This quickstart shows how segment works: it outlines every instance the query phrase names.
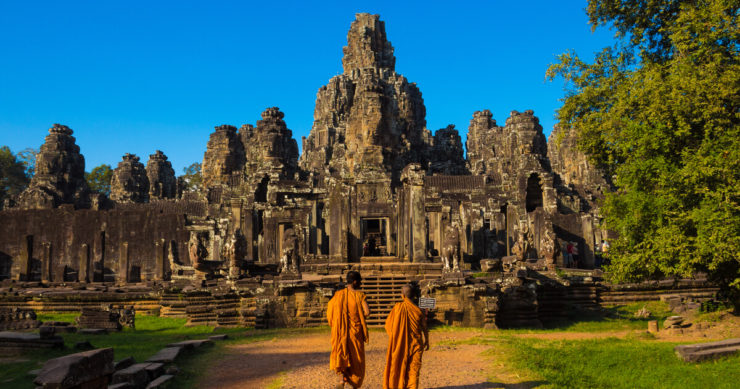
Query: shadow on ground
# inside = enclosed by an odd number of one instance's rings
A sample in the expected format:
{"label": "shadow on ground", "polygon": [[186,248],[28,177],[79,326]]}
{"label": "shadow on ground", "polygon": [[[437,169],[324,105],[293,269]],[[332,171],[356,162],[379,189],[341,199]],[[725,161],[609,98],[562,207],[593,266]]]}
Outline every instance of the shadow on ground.
{"label": "shadow on ground", "polygon": [[550,383],[546,381],[526,381],[526,382],[506,384],[504,383],[500,383],[482,382],[478,384],[468,385],[462,385],[444,386],[429,388],[432,389],[491,389],[495,388],[516,389],[531,389],[536,388],[542,385]]}

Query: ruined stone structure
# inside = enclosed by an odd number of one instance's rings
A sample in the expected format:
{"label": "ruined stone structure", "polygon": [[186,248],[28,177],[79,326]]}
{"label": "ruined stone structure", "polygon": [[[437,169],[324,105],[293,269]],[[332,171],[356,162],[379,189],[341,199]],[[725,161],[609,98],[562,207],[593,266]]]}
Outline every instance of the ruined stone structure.
{"label": "ruined stone structure", "polygon": [[[395,52],[377,15],[358,14],[350,28],[342,62],[344,71],[318,90],[311,133],[302,139],[302,155],[278,107],[267,108],[255,125],[221,125],[211,134],[202,163],[202,191],[177,197],[177,184],[170,164],[160,150],[150,156],[146,169],[136,156],[126,154],[114,172],[110,201],[89,194],[83,175],[84,161],[68,127],[55,124],[42,147],[34,180],[18,200],[19,207],[1,211],[0,246],[0,276],[16,282],[142,283],[193,288],[226,287],[257,300],[254,290],[271,291],[282,299],[300,292],[315,297],[297,299],[312,308],[276,312],[276,305],[250,306],[251,315],[275,323],[318,323],[322,313],[318,303],[330,297],[343,272],[353,267],[381,274],[392,273],[418,281],[442,277],[435,290],[455,289],[466,282],[462,272],[485,265],[485,270],[506,267],[507,277],[521,281],[444,292],[445,298],[475,299],[471,309],[482,310],[459,323],[491,323],[500,306],[521,307],[524,316],[511,322],[529,322],[537,307],[531,289],[522,283],[527,269],[551,269],[562,264],[561,244],[576,241],[585,267],[594,266],[593,248],[607,233],[599,229],[598,202],[609,183],[575,148],[572,136],[556,129],[549,144],[533,111],[513,112],[500,127],[488,109],[472,113],[464,157],[461,137],[453,125],[433,133],[426,129],[426,110],[419,87],[395,71]],[[308,275],[324,281],[300,281]],[[219,302],[231,306],[239,303],[229,299]],[[442,273],[443,259],[451,271]]]}
{"label": "ruined stone structure", "polygon": [[111,200],[120,203],[125,203],[129,202],[138,203],[148,202],[149,198],[149,181],[147,172],[139,157],[128,153],[123,156],[122,160],[114,170],[111,181],[111,192],[110,196]]}
{"label": "ruined stone structure", "polygon": [[75,208],[84,208],[90,205],[89,189],[84,177],[85,161],[72,135],[73,131],[69,127],[58,124],[54,124],[41,147],[36,159],[35,173],[29,186],[20,196],[18,202],[20,207],[26,209],[50,209],[65,204],[73,204]]}
{"label": "ruined stone structure", "polygon": [[172,199],[176,197],[177,191],[177,183],[174,171],[165,154],[158,149],[155,154],[151,154],[146,167],[146,171],[149,184],[149,196],[150,200],[159,199]]}

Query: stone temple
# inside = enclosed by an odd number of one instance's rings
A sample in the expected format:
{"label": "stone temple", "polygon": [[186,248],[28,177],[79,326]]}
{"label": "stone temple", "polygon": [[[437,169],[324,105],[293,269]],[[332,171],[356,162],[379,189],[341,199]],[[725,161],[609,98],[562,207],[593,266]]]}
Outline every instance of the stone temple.
{"label": "stone temple", "polygon": [[[217,126],[210,136],[202,165],[202,190],[184,193],[165,154],[157,150],[144,165],[138,156],[125,154],[113,174],[110,197],[90,191],[84,179],[84,159],[69,127],[54,124],[41,148],[33,181],[11,206],[0,211],[0,272],[4,293],[19,302],[40,296],[51,305],[74,305],[74,295],[107,300],[115,289],[117,298],[160,307],[163,315],[186,316],[194,323],[274,325],[309,325],[323,323],[324,307],[346,271],[356,268],[363,273],[369,292],[376,288],[375,312],[384,311],[383,292],[409,281],[417,281],[426,295],[438,297],[439,320],[470,325],[524,324],[538,321],[546,310],[541,282],[533,282],[535,273],[551,280],[550,288],[564,297],[566,285],[553,272],[563,265],[562,249],[568,241],[577,244],[583,268],[593,268],[595,247],[608,234],[600,226],[598,203],[609,183],[579,152],[570,133],[555,128],[548,143],[533,111],[512,111],[500,126],[488,109],[472,112],[464,156],[462,139],[453,125],[432,132],[426,128],[426,110],[420,88],[395,71],[395,52],[378,15],[358,14],[351,25],[343,52],[343,71],[318,90],[311,134],[301,139],[302,154],[281,110],[267,107],[255,124]],[[590,296],[595,286],[590,285],[584,295]]]}

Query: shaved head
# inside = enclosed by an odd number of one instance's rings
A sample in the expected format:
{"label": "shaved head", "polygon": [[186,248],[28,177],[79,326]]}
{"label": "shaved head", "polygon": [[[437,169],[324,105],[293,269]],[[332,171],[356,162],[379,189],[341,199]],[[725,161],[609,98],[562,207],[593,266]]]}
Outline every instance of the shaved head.
{"label": "shaved head", "polygon": [[410,299],[414,298],[413,297],[414,288],[413,287],[411,284],[404,284],[402,288],[402,295],[407,298]]}

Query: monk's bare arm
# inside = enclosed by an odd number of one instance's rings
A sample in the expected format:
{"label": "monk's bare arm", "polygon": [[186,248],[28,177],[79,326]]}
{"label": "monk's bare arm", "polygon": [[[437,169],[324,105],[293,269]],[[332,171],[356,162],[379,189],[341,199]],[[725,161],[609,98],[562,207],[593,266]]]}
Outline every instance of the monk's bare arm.
{"label": "monk's bare arm", "polygon": [[365,317],[369,317],[370,315],[370,309],[366,299],[363,299],[362,302],[362,307]]}

